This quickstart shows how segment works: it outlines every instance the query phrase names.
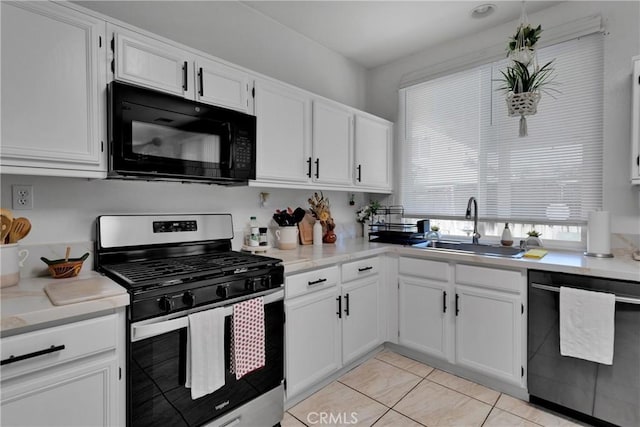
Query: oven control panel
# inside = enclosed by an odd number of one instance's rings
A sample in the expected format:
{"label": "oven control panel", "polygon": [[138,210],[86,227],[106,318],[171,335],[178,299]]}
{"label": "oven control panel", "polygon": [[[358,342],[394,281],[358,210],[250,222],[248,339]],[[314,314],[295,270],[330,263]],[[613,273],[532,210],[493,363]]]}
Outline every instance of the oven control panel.
{"label": "oven control panel", "polygon": [[178,232],[190,232],[197,231],[197,221],[193,220],[186,221],[153,221],[153,233]]}

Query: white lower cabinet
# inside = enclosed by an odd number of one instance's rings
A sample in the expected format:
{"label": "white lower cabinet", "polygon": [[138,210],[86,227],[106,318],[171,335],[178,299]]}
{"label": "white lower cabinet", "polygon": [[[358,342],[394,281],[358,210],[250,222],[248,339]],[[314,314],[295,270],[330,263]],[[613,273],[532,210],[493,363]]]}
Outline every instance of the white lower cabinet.
{"label": "white lower cabinet", "polygon": [[407,257],[400,257],[398,282],[399,294],[399,344],[451,363],[518,386],[524,386],[524,351],[526,347],[523,316],[524,310],[523,300],[526,289],[526,279],[523,271],[509,270]]}
{"label": "white lower cabinet", "polygon": [[352,361],[372,350],[383,342],[384,310],[382,306],[381,269],[380,259],[376,257],[345,263],[342,267],[342,279],[344,283],[340,285],[339,274],[341,270],[337,266],[319,269],[293,275],[286,277],[285,294],[285,306],[286,390],[288,399],[311,387]]}
{"label": "white lower cabinet", "polygon": [[[124,424],[125,396],[124,380],[119,374],[125,370],[123,354],[124,314],[118,313],[13,336],[2,339],[1,419],[0,424],[6,426],[108,426]],[[10,359],[21,359],[14,362]]]}
{"label": "white lower cabinet", "polygon": [[456,285],[456,363],[503,380],[514,383],[520,383],[522,374],[521,369],[521,298],[519,294],[514,294],[475,287]]}

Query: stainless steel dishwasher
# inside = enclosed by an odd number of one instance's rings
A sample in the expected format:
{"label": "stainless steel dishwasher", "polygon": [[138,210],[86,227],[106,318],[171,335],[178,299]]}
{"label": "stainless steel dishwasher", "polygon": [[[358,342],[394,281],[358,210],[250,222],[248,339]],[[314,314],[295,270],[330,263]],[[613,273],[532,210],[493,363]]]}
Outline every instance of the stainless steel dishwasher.
{"label": "stainless steel dishwasher", "polygon": [[[527,379],[530,402],[561,412],[596,425],[640,426],[640,283],[578,275],[530,270],[528,276],[528,362]],[[577,358],[561,356],[559,334],[559,291],[561,286],[616,294],[614,348],[613,365],[605,365]]]}

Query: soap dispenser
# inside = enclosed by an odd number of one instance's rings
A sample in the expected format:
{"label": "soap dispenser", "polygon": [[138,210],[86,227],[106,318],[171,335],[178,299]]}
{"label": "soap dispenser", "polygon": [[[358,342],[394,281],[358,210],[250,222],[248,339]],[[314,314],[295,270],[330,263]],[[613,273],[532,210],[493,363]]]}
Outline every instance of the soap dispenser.
{"label": "soap dispenser", "polygon": [[508,226],[508,223],[505,223],[505,226],[503,231],[502,234],[500,243],[504,246],[512,246],[513,244],[513,240],[511,232]]}

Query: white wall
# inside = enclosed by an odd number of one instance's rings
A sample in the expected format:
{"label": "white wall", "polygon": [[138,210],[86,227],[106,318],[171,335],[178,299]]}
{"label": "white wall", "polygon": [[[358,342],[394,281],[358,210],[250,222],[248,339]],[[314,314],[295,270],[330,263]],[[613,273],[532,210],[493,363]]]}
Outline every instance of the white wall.
{"label": "white wall", "polygon": [[[11,184],[25,184],[34,186],[34,209],[27,211],[14,211],[14,215],[27,217],[32,223],[32,232],[20,243],[27,244],[40,244],[82,242],[93,240],[96,216],[107,214],[158,213],[232,213],[234,225],[234,249],[240,249],[242,235],[251,216],[256,216],[260,224],[273,228],[277,226],[271,219],[276,209],[301,207],[308,209],[307,199],[314,193],[309,190],[281,190],[246,187],[225,187],[212,185],[110,180],[95,180],[9,175],[2,175],[0,205],[11,207]],[[355,206],[349,206],[349,192],[322,192],[330,201],[332,215],[336,222],[338,238],[354,238],[361,230],[355,219],[355,211],[365,203],[364,194],[355,194]],[[259,202],[259,192],[269,192],[268,207],[261,208]]]}
{"label": "white wall", "polygon": [[236,64],[354,107],[363,110],[365,102],[365,68],[290,29],[237,1],[79,1],[75,3],[80,5],[173,40]]}
{"label": "white wall", "polygon": [[[612,233],[640,234],[640,200],[638,188],[629,184],[630,177],[631,79],[631,57],[640,54],[640,2],[622,1],[596,2],[570,1],[536,13],[528,14],[529,22],[549,28],[587,16],[602,15],[606,31],[605,35],[604,106],[604,209],[612,212]],[[398,112],[398,90],[403,77],[428,69],[432,69],[443,63],[452,62],[466,55],[475,56],[478,52],[506,41],[507,36],[513,33],[516,23],[514,22],[493,28],[470,37],[449,42],[369,71],[367,82],[367,111],[396,122]],[[402,128],[398,123],[396,130]]]}

